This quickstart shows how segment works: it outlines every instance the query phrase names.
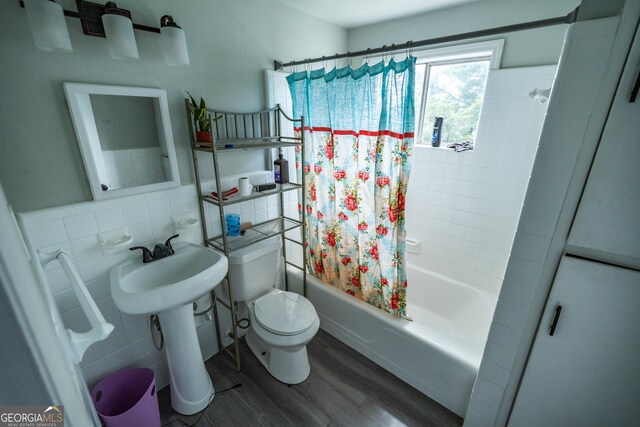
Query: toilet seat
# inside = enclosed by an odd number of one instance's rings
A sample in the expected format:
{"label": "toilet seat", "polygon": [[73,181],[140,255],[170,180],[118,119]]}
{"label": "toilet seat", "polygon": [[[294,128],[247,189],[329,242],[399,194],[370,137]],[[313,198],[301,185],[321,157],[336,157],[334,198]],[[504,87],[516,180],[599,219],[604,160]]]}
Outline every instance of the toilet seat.
{"label": "toilet seat", "polygon": [[317,316],[314,308],[311,302],[299,294],[278,290],[274,290],[254,301],[254,310],[255,318],[258,324],[268,331],[275,334],[288,336],[301,334],[313,326]]}

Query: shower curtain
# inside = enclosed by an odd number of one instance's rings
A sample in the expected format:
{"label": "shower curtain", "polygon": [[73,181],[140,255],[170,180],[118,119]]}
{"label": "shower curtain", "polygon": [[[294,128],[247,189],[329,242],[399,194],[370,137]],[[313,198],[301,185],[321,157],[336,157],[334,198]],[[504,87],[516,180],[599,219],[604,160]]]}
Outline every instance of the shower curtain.
{"label": "shower curtain", "polygon": [[305,156],[302,165],[306,181],[305,196],[306,210],[303,214],[306,226],[308,268],[318,278],[350,294],[399,317],[406,317],[406,249],[405,204],[414,134],[414,88],[415,58],[409,57],[403,61],[365,65],[357,69],[346,67],[325,73],[324,69],[293,73],[287,77],[292,96],[294,117],[305,116],[305,128],[295,132],[305,132]]}

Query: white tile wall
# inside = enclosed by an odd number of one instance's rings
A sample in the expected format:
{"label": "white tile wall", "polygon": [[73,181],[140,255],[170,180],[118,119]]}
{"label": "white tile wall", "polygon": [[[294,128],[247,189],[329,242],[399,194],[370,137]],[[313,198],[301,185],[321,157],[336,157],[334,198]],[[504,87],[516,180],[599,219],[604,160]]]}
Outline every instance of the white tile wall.
{"label": "white tile wall", "polygon": [[[164,352],[156,352],[150,339],[148,319],[144,316],[132,316],[119,312],[111,298],[108,274],[111,267],[121,260],[132,255],[127,249],[107,250],[100,245],[101,240],[124,234],[133,235],[133,244],[150,247],[175,233],[173,224],[177,218],[192,217],[201,220],[198,206],[196,186],[192,184],[174,189],[96,202],[88,202],[24,213],[28,231],[37,249],[54,250],[61,248],[69,252],[80,275],[107,320],[115,325],[115,330],[107,340],[96,344],[88,351],[81,364],[87,382],[91,384],[108,373],[125,367],[136,366],[153,367],[156,373],[158,387],[168,384],[168,373]],[[89,324],[59,264],[55,260],[46,267],[46,275],[66,327],[75,330],[88,330]],[[225,213],[240,213],[242,222],[259,223],[279,216],[278,197],[275,195],[230,206],[225,209]],[[217,352],[214,322],[199,320],[198,333],[203,357],[208,358]],[[218,207],[205,203],[205,220],[210,237],[221,233]],[[198,226],[192,230],[180,230],[178,241],[203,242],[202,229]],[[271,170],[246,174],[254,185],[274,181]],[[297,199],[293,193],[285,193],[285,211],[292,217],[297,217]],[[230,330],[228,313],[220,306],[219,314],[222,332]],[[223,189],[235,187],[240,175],[223,177]],[[202,182],[203,195],[215,190],[215,181]],[[229,344],[231,339],[226,338],[224,343]],[[294,256],[301,255],[299,249]]]}
{"label": "white tile wall", "polygon": [[[505,425],[529,348],[557,263],[549,261],[561,218],[563,206],[570,192],[571,185],[576,185],[578,195],[582,184],[572,184],[581,150],[597,143],[606,116],[608,100],[614,93],[618,72],[608,71],[619,21],[616,17],[576,23],[572,25],[563,50],[558,78],[555,83],[535,162],[514,241],[513,248],[506,272],[477,380],[473,391],[464,425],[469,427]],[[559,256],[565,243],[561,240],[557,251]],[[566,239],[565,234],[557,239]],[[622,68],[620,59],[617,67]]]}
{"label": "white tile wall", "polygon": [[[88,202],[24,213],[27,229],[37,249],[53,250],[63,248],[69,252],[79,273],[106,319],[116,327],[109,338],[91,347],[80,364],[87,382],[91,384],[108,373],[124,367],[143,366],[155,368],[158,388],[168,384],[168,374],[164,352],[157,352],[150,341],[148,319],[144,316],[132,316],[119,312],[111,297],[108,273],[110,268],[119,261],[132,255],[127,249],[105,250],[100,245],[101,232],[121,233],[125,231],[133,236],[135,244],[151,247],[155,243],[163,241],[174,233],[171,216],[187,214],[199,219],[195,185],[186,185],[179,188],[99,202]],[[75,330],[88,330],[89,324],[58,262],[50,262],[45,272],[66,327]],[[204,358],[208,358],[217,352],[213,321],[208,321],[198,327],[198,335]],[[178,241],[202,242],[202,230],[198,227],[180,235]]]}
{"label": "white tile wall", "polygon": [[457,153],[450,149],[415,146],[407,200],[407,227],[409,236],[422,241],[422,251],[420,255],[409,254],[409,261],[446,276],[472,285],[497,295],[502,282],[546,110],[546,106],[533,101],[528,94],[533,88],[551,88],[556,66],[544,66],[491,71],[488,78],[484,104],[482,109],[475,150]]}

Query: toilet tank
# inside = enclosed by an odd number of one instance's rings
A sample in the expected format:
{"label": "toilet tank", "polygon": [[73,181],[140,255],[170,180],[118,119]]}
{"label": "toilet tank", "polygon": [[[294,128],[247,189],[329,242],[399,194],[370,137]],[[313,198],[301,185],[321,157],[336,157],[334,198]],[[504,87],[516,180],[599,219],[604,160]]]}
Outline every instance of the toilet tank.
{"label": "toilet tank", "polygon": [[228,265],[233,287],[234,300],[239,301],[247,301],[255,298],[263,294],[274,286],[279,263],[279,252],[281,245],[280,239],[271,239],[231,252],[228,257]]}

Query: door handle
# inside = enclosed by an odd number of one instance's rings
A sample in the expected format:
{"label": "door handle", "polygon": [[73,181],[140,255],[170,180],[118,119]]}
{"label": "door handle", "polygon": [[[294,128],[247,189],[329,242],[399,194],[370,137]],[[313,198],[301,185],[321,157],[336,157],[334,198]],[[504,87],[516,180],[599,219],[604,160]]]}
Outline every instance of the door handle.
{"label": "door handle", "polygon": [[552,336],[554,335],[559,319],[562,310],[562,306],[561,305],[557,305],[555,311],[553,320],[550,326],[549,335]]}

